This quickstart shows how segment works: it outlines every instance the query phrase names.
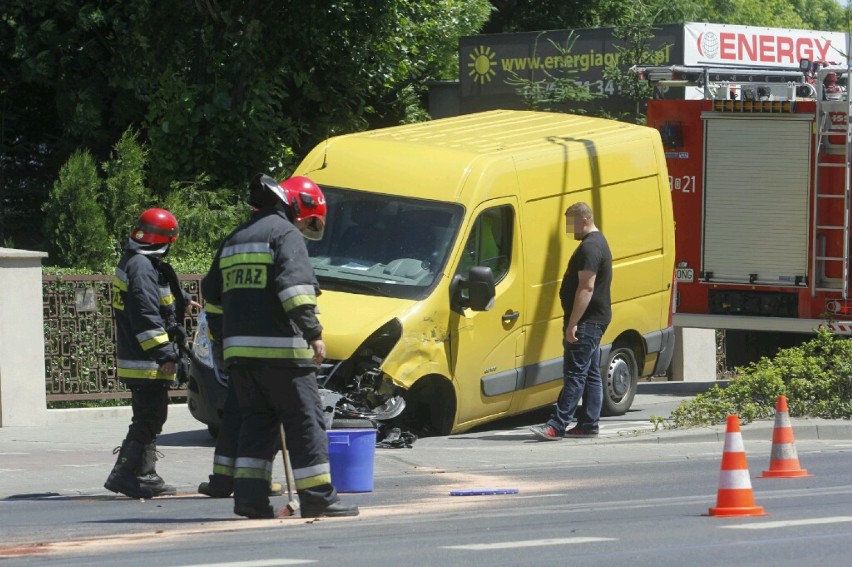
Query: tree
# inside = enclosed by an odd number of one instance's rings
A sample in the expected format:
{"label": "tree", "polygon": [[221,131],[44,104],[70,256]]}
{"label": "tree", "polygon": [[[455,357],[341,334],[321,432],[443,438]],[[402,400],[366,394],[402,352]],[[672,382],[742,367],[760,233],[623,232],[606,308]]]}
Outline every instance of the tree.
{"label": "tree", "polygon": [[256,171],[285,172],[313,145],[328,135],[407,121],[426,89],[426,80],[448,77],[454,69],[458,37],[476,32],[490,13],[488,0],[436,0],[428,3],[391,0],[179,0],[168,4],[139,0],[6,0],[0,8],[0,162],[4,182],[2,197],[26,191],[37,202],[44,197],[60,166],[76,147],[86,146],[97,160],[106,159],[114,142],[132,125],[147,148],[150,166],[147,182],[154,194],[163,199],[173,182],[189,182],[206,173],[213,187],[241,187]]}
{"label": "tree", "polygon": [[106,176],[104,197],[108,229],[114,245],[119,248],[125,241],[134,221],[152,199],[144,183],[144,176],[147,163],[147,150],[138,142],[138,135],[133,128],[128,128],[116,144],[110,160],[101,166]]}
{"label": "tree", "polygon": [[679,23],[689,21],[772,27],[780,27],[832,31],[847,31],[848,25],[844,9],[834,0],[764,0],[757,2],[750,0],[653,0],[647,4],[654,11],[658,12],[656,23]]}
{"label": "tree", "polygon": [[483,29],[483,33],[500,33],[582,28],[597,25],[594,21],[595,8],[600,4],[600,0],[490,0],[494,8],[490,18]]}
{"label": "tree", "polygon": [[641,103],[652,97],[653,88],[648,81],[639,80],[636,76],[625,69],[637,64],[652,62],[654,58],[655,52],[651,47],[650,40],[654,38],[653,29],[653,24],[656,14],[650,11],[644,0],[635,0],[634,10],[628,13],[614,28],[613,36],[625,43],[615,47],[618,56],[617,63],[608,65],[604,71],[604,78],[614,81],[620,95],[634,102],[634,110],[632,116],[627,117],[630,122],[639,122],[641,118]]}
{"label": "tree", "polygon": [[49,198],[43,208],[45,215],[45,233],[48,238],[51,263],[64,267],[84,268],[94,270],[102,269],[111,252],[111,241],[108,235],[105,216],[101,205],[98,201],[100,184],[95,161],[89,151],[76,151],[61,168],[58,179],[51,190]]}
{"label": "tree", "polygon": [[[646,7],[652,13],[656,14],[655,24],[694,22],[702,22],[833,31],[847,31],[849,27],[847,16],[849,10],[842,7],[834,0],[764,0],[757,2],[750,0],[647,0]],[[491,0],[495,10],[483,29],[484,33],[493,33],[616,26],[618,22],[632,13],[635,3],[630,0]]]}
{"label": "tree", "polygon": [[111,146],[131,122],[142,118],[142,105],[128,71],[112,56],[126,52],[136,39],[122,32],[122,14],[148,2],[144,0],[113,2],[58,0],[5,0],[0,8],[0,214],[0,232],[5,239],[12,235],[17,243],[30,247],[46,246],[42,233],[32,228],[40,226],[39,213],[61,168],[77,148],[85,146],[95,159],[106,157]]}
{"label": "tree", "polygon": [[211,189],[209,178],[203,176],[190,182],[174,183],[164,202],[163,206],[175,215],[179,224],[179,236],[170,253],[176,268],[186,273],[205,273],[209,268],[213,255],[224,239],[238,224],[248,218],[251,210],[245,199],[245,192],[221,188]]}

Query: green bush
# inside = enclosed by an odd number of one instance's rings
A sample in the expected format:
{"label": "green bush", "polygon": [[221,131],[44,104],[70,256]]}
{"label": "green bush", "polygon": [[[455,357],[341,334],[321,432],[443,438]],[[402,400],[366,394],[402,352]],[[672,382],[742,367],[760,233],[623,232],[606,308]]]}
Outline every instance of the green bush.
{"label": "green bush", "polygon": [[832,418],[852,418],[852,340],[823,329],[811,340],[800,346],[780,350],[773,359],[763,358],[759,361],[741,369],[725,389],[715,385],[708,391],[680,404],[671,414],[667,427],[682,427],[723,423],[729,414],[737,414],[744,423],[773,416],[778,395],[786,395],[790,416]]}
{"label": "green bush", "polygon": [[179,236],[170,253],[170,260],[178,273],[206,274],[215,253],[224,239],[239,223],[248,218],[251,209],[238,192],[222,189],[212,190],[206,186],[210,181],[205,177],[201,177],[192,183],[173,183],[171,190],[162,206],[174,214],[179,224]]}
{"label": "green bush", "polygon": [[148,149],[139,142],[137,133],[129,128],[115,145],[109,160],[101,165],[106,178],[104,183],[98,175],[98,165],[87,150],[77,150],[63,167],[48,200],[44,205],[46,232],[51,261],[46,273],[112,273],[135,220],[146,209],[152,207],[166,208],[174,214],[179,223],[180,234],[168,257],[180,274],[206,273],[215,252],[226,235],[249,215],[250,208],[243,200],[244,190],[236,192],[226,188],[212,187],[208,177],[203,174],[191,182],[173,182],[166,198],[155,200],[145,184],[145,173],[148,163]]}
{"label": "green bush", "polygon": [[147,150],[138,142],[138,134],[130,127],[124,133],[114,147],[110,160],[101,165],[106,176],[105,187],[105,206],[112,243],[119,249],[123,246],[138,215],[147,208],[152,199],[144,181],[144,174],[147,163]]}
{"label": "green bush", "polygon": [[77,150],[61,168],[59,178],[55,183],[43,208],[45,215],[45,233],[47,237],[51,263],[59,266],[98,269],[109,263],[113,250],[108,234],[103,206],[99,201],[101,184],[94,159],[88,151]]}

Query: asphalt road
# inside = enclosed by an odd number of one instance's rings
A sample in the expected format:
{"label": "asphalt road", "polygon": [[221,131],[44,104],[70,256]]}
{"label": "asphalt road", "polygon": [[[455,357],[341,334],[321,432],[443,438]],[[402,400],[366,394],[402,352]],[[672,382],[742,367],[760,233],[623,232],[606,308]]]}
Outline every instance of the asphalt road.
{"label": "asphalt road", "polygon": [[[260,566],[305,564],[366,566],[415,565],[718,565],[846,565],[852,548],[852,440],[848,421],[793,420],[800,460],[813,476],[796,479],[759,479],[770,459],[772,422],[742,427],[755,500],[769,515],[727,519],[705,516],[718,495],[724,428],[652,432],[646,417],[666,414],[685,396],[658,392],[638,396],[631,415],[606,419],[600,439],[534,442],[526,429],[546,415],[546,411],[504,421],[461,435],[419,439],[411,449],[377,449],[373,492],[341,495],[363,509],[359,518],[306,521],[301,519],[247,520],[233,516],[231,500],[210,500],[194,491],[209,472],[213,444],[203,427],[175,407],[159,444],[167,457],[157,465],[162,475],[179,489],[179,496],[141,502],[115,496],[101,487],[114,458],[110,451],[126,431],[126,415],[38,428],[0,428],[0,561],[4,565],[81,565],[99,562],[168,567],[196,565]],[[480,496],[450,496],[453,490],[478,488],[513,489],[518,493]],[[280,508],[287,500],[278,496],[273,503]]]}

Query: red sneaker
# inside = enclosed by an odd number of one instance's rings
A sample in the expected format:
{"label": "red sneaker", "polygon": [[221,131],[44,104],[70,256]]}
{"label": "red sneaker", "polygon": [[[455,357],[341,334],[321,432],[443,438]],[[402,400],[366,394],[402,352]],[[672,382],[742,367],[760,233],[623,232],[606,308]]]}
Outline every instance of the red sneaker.
{"label": "red sneaker", "polygon": [[576,426],[565,432],[565,437],[574,438],[594,438],[598,436],[598,431],[585,430],[579,427],[580,426]]}
{"label": "red sneaker", "polygon": [[531,426],[530,429],[538,440],[549,441],[561,440],[562,436],[557,434],[556,430],[551,426],[547,424]]}

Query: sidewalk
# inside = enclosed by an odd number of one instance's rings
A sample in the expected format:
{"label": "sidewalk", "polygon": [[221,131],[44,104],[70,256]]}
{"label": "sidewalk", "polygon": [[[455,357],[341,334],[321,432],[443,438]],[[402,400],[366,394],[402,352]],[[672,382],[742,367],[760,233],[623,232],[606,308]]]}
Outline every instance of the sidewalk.
{"label": "sidewalk", "polygon": [[[65,495],[102,493],[112,494],[102,487],[115,461],[114,448],[119,446],[127,431],[131,418],[131,407],[73,410],[51,410],[49,424],[44,426],[0,427],[0,499],[15,495],[56,493]],[[211,471],[214,442],[204,425],[194,419],[185,404],[169,406],[169,415],[162,434],[158,437],[158,448],[166,456],[156,464],[158,471],[181,492],[195,492],[198,483],[206,480]],[[171,478],[184,480],[183,484],[173,482]]]}

